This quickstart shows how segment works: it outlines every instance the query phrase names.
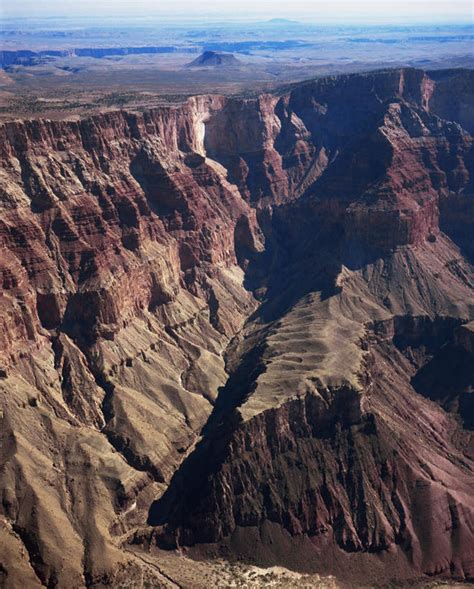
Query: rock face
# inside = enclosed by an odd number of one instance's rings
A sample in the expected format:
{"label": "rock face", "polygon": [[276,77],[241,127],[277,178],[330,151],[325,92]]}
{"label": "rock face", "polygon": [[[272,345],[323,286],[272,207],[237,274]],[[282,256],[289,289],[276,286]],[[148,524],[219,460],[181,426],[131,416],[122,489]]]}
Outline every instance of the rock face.
{"label": "rock face", "polygon": [[242,63],[232,54],[213,51],[204,51],[201,55],[190,63],[189,63],[187,67],[237,67]]}
{"label": "rock face", "polygon": [[[408,69],[321,79],[296,86],[285,93],[250,99],[196,96],[181,106],[142,113],[114,112],[79,121],[14,121],[0,126],[0,282],[0,397],[1,401],[0,492],[0,579],[7,588],[29,579],[29,586],[72,587],[113,585],[143,579],[157,587],[170,582],[131,550],[131,546],[188,547],[197,553],[235,555],[249,560],[327,574],[356,583],[412,580],[432,575],[473,579],[474,484],[472,334],[474,300],[472,284],[473,224],[473,143],[469,130],[470,73],[457,72],[434,76]],[[450,106],[447,91],[451,79],[459,89],[458,106]]]}

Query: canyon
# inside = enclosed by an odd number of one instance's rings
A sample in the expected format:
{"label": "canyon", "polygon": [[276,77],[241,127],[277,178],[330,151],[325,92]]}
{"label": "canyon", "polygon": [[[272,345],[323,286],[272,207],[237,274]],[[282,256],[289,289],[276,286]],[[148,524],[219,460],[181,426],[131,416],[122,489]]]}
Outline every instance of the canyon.
{"label": "canyon", "polygon": [[315,79],[253,98],[212,95],[191,96],[182,104],[139,111],[118,110],[64,120],[8,120],[0,123],[0,437],[0,584],[5,587],[207,586],[181,581],[164,567],[171,553],[204,562],[222,558],[334,577],[341,586],[368,586],[448,579],[468,582],[474,580],[474,303],[473,284],[474,232],[474,71],[461,69],[431,72],[404,68]]}

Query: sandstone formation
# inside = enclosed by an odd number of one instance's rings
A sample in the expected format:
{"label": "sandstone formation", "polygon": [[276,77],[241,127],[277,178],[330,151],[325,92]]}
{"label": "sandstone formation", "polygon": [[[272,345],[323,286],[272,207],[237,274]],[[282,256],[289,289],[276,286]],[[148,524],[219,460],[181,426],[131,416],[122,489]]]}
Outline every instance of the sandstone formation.
{"label": "sandstone formation", "polygon": [[406,582],[436,576],[465,580],[474,579],[473,314],[473,207],[472,72],[429,73],[407,69],[320,79],[298,85],[280,94],[244,99],[209,95],[190,98],[184,105],[137,113],[118,111],[76,121],[12,121],[0,125],[0,402],[0,583],[6,587],[99,587],[137,581],[155,586],[176,586],[159,568],[140,556],[140,550],[184,549],[197,556],[222,555],[336,577],[342,583]]}

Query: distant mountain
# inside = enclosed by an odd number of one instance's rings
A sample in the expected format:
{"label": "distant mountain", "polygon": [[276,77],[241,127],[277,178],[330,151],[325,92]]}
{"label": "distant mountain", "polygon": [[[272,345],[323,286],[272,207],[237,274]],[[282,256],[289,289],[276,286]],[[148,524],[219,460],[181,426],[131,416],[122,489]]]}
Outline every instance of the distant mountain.
{"label": "distant mountain", "polygon": [[241,61],[236,58],[233,54],[217,52],[215,51],[204,51],[202,54],[190,63],[189,63],[187,67],[233,67],[241,65]]}
{"label": "distant mountain", "polygon": [[268,24],[279,24],[277,25],[284,24],[289,24],[294,25],[301,24],[297,21],[283,18],[273,18],[265,22]]}

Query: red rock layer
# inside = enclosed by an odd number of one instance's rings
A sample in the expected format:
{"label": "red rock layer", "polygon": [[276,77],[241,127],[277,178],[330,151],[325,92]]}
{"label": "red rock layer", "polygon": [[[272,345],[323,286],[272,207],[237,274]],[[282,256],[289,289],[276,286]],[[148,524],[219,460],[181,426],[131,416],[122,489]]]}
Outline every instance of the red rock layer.
{"label": "red rock layer", "polygon": [[[3,409],[0,490],[1,532],[11,547],[25,546],[28,559],[12,548],[1,562],[2,582],[13,587],[21,575],[40,584],[60,587],[113,585],[123,575],[140,578],[143,563],[125,549],[131,536],[175,544],[215,543],[250,558],[246,542],[262,560],[343,575],[349,570],[361,578],[375,565],[374,579],[407,578],[441,573],[458,577],[472,577],[471,541],[473,464],[469,449],[469,369],[443,397],[435,387],[431,365],[439,355],[450,368],[454,356],[442,346],[471,355],[465,324],[472,319],[472,147],[468,73],[428,75],[415,69],[319,79],[279,94],[250,100],[209,96],[191,98],[182,106],[141,113],[114,112],[79,121],[16,121],[0,125],[0,311],[0,391]],[[402,346],[393,317],[420,317],[418,342]],[[431,321],[449,318],[438,348],[427,350]],[[447,96],[450,78],[460,90],[452,106]]]}

